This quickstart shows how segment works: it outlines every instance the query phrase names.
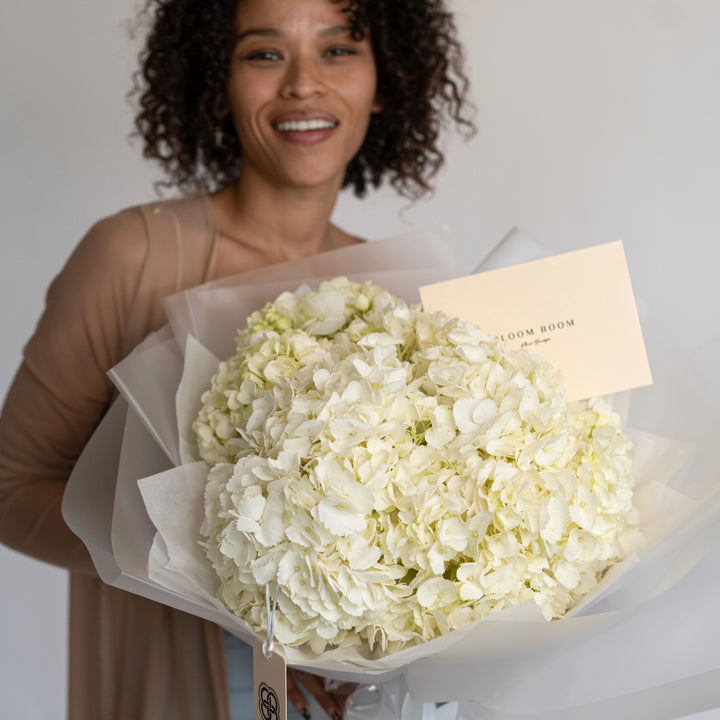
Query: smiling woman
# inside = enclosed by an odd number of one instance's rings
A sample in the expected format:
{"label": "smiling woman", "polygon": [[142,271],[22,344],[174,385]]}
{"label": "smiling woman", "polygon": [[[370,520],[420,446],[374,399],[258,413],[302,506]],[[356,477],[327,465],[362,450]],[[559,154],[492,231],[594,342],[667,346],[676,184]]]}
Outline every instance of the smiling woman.
{"label": "smiling woman", "polygon": [[[360,239],[329,222],[340,188],[348,185],[360,196],[386,179],[408,197],[423,194],[443,158],[437,144],[439,127],[447,117],[462,131],[472,131],[465,99],[466,84],[452,20],[439,0],[150,0],[144,14],[153,22],[137,79],[140,109],[135,123],[147,156],[159,160],[173,186],[192,193],[183,198],[130,208],[98,222],[82,240],[48,291],[46,308],[8,395],[0,422],[0,540],[15,549],[71,570],[70,717],[74,720],[125,718],[136,720],[229,719],[226,657],[234,664],[239,651],[217,626],[100,583],[85,548],[64,524],[59,510],[65,484],[75,462],[115,395],[106,373],[146,336],[165,322],[161,299],[174,291],[264,265],[355,243]],[[320,679],[306,674],[299,678],[329,715],[342,716],[345,696],[326,691]],[[232,720],[253,716],[253,708],[239,695],[232,708]],[[291,682],[291,699],[306,715],[309,701]],[[230,673],[233,684],[242,682],[240,669]],[[41,416],[27,408],[43,407]]]}
{"label": "smiling woman", "polygon": [[[358,195],[388,179],[403,194],[416,197],[429,189],[429,180],[444,160],[436,142],[444,116],[449,118],[464,135],[472,134],[473,128],[468,119],[466,95],[468,85],[462,70],[463,55],[456,39],[452,18],[441,0],[411,0],[371,3],[367,0],[325,0],[339,12],[341,25],[349,28],[355,41],[369,36],[377,72],[377,99],[383,110],[372,117],[361,149],[348,165],[342,186],[351,186]],[[242,152],[227,105],[227,79],[238,35],[235,22],[243,7],[253,8],[251,0],[219,0],[200,7],[192,0],[159,1],[153,29],[149,39],[137,90],[142,94],[137,129],[146,142],[145,155],[159,161],[175,185],[187,190],[216,189],[236,180],[240,172]],[[280,5],[303,5],[299,2]]]}

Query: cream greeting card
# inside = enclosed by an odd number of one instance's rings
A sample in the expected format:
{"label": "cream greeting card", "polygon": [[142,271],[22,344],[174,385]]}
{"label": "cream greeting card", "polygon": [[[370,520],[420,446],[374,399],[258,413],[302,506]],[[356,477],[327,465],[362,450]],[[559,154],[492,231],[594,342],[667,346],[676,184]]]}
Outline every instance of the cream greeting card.
{"label": "cream greeting card", "polygon": [[651,376],[622,242],[617,241],[547,258],[422,287],[420,291],[424,309],[430,311],[441,310],[447,314],[472,322],[509,345],[533,351],[564,372],[568,400],[574,400],[621,391],[653,383]]}

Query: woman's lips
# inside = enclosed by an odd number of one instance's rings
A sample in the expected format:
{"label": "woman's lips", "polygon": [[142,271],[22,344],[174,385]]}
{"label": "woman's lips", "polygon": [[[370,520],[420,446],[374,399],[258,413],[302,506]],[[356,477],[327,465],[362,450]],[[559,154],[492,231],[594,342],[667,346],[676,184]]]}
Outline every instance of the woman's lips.
{"label": "woman's lips", "polygon": [[272,126],[286,141],[303,144],[312,144],[323,141],[330,137],[335,129],[339,124],[337,120],[330,116],[324,115],[298,113],[284,115],[272,122]]}
{"label": "woman's lips", "polygon": [[337,126],[337,122],[329,121],[331,120],[317,118],[308,120],[290,120],[272,125],[280,132],[304,132],[327,129],[331,129]]}

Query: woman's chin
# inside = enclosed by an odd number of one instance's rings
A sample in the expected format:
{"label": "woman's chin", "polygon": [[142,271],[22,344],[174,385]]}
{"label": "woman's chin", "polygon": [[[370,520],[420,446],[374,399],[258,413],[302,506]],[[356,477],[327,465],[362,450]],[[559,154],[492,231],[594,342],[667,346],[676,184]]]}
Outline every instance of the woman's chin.
{"label": "woman's chin", "polygon": [[320,191],[325,189],[335,192],[339,191],[345,171],[345,167],[339,172],[335,169],[331,171],[319,169],[315,169],[305,167],[300,169],[296,172],[288,172],[281,176],[279,185],[287,190],[293,189],[310,191],[315,190]]}

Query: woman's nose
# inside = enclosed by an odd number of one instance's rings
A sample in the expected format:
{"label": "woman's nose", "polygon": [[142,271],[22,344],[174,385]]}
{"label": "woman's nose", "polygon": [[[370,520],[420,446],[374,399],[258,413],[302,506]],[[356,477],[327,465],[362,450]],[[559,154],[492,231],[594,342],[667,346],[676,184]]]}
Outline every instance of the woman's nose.
{"label": "woman's nose", "polygon": [[312,58],[299,56],[293,59],[288,65],[282,91],[285,97],[296,99],[306,99],[322,93],[324,88],[321,76],[320,69]]}

